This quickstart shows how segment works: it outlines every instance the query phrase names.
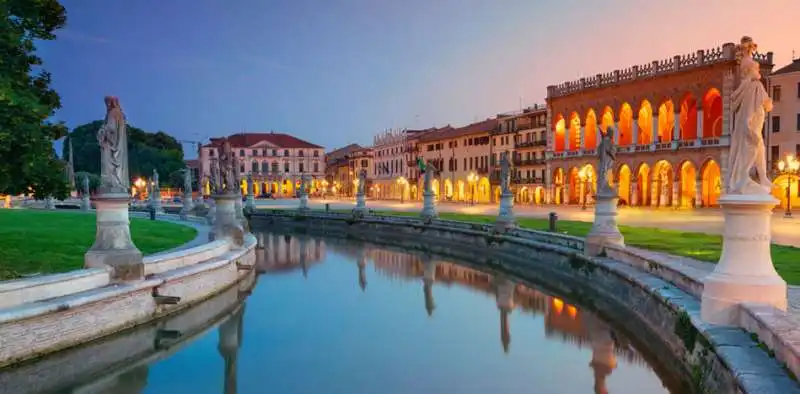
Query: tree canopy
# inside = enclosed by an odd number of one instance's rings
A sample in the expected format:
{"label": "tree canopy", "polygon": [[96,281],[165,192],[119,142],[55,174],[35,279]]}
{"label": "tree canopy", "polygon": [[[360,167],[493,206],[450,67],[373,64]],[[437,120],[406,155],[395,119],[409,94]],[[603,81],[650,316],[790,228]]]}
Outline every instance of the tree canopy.
{"label": "tree canopy", "polygon": [[[132,178],[141,177],[151,178],[153,168],[159,172],[160,184],[178,187],[182,185],[181,181],[176,181],[169,175],[185,167],[182,146],[175,138],[161,131],[154,133],[150,133],[128,124],[127,129],[128,135],[129,173]],[[67,137],[72,141],[74,160],[74,170],[96,174],[100,173],[100,149],[97,138],[97,133],[104,122],[99,120],[76,127]],[[63,157],[67,157],[69,148],[68,142],[63,145]]]}
{"label": "tree canopy", "polygon": [[55,40],[54,32],[66,24],[66,11],[57,0],[0,0],[0,72],[0,194],[18,194],[33,191],[34,196],[41,198],[51,195],[61,199],[69,193],[63,163],[55,154],[52,143],[67,133],[64,124],[55,124],[47,120],[61,107],[59,95],[50,87],[51,75],[41,68],[42,60],[35,53],[35,40]]}

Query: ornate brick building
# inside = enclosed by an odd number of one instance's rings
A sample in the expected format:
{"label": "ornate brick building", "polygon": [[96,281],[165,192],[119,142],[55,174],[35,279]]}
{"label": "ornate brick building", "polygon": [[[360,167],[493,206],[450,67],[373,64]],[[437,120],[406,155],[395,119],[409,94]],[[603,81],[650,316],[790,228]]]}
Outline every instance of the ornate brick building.
{"label": "ornate brick building", "polygon": [[[292,197],[300,183],[300,177],[304,174],[312,178],[311,189],[312,193],[321,188],[325,172],[324,147],[297,138],[287,134],[271,132],[267,133],[240,133],[226,137],[231,143],[234,153],[239,161],[241,177],[240,181],[243,194],[247,193],[246,177],[248,173],[252,174],[255,184],[254,192],[257,196],[269,193],[277,197]],[[200,148],[200,169],[203,177],[204,195],[210,194],[209,179],[211,161],[218,156],[218,150],[222,145],[224,138],[212,138],[210,143]]]}
{"label": "ornate brick building", "polygon": [[[670,58],[547,87],[549,137],[547,142],[546,201],[558,204],[578,204],[593,197],[596,186],[596,152],[601,130],[611,129],[617,148],[616,167],[611,177],[618,183],[620,199],[623,203],[636,206],[673,207],[715,206],[724,181],[732,122],[730,96],[737,83],[735,45],[728,43],[720,47]],[[762,67],[762,75],[768,75],[772,68],[772,53],[754,55]]]}
{"label": "ornate brick building", "polygon": [[[502,136],[511,136],[513,143],[513,161],[514,171],[513,182],[517,203],[528,204],[542,204],[545,200],[545,149],[547,145],[547,116],[546,105],[536,105],[511,114],[498,114],[498,130],[494,133],[492,143],[497,147]],[[495,178],[500,177],[496,170],[491,182],[495,184]],[[498,158],[494,154],[492,162],[496,164]]]}

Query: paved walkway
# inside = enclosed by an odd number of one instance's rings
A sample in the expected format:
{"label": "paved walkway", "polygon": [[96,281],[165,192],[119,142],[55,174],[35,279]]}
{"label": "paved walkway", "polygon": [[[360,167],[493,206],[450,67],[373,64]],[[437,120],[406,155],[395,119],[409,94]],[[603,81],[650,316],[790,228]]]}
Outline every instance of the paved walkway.
{"label": "paved walkway", "polygon": [[[628,226],[658,228],[717,234],[722,234],[723,219],[721,211],[716,209],[683,210],[636,208],[624,207],[619,210],[619,223]],[[550,212],[555,211],[561,220],[582,221],[591,222],[593,218],[593,207],[583,210],[579,207],[547,206],[542,207],[517,205],[513,208],[516,215],[523,217],[546,218]],[[782,212],[775,212],[772,222],[772,242],[778,244],[800,247],[800,212],[795,219],[784,218]],[[441,212],[451,212],[490,215],[497,214],[498,207],[494,205],[468,205],[457,203],[440,203],[437,208]],[[378,210],[421,211],[421,202],[377,201],[367,200],[367,207]],[[330,203],[331,209],[351,209],[354,205],[354,201],[342,200],[310,200],[309,204],[311,208],[323,209],[326,202]],[[260,208],[285,208],[296,207],[299,203],[297,199],[286,199],[282,200],[257,200],[256,204]]]}

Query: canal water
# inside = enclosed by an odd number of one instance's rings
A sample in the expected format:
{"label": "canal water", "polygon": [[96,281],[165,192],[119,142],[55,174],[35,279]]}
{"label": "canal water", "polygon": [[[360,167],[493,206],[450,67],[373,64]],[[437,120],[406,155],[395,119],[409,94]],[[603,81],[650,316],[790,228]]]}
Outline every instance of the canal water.
{"label": "canal water", "polygon": [[146,393],[151,394],[382,393],[581,393],[646,394],[669,393],[670,378],[659,376],[649,357],[639,352],[634,342],[596,315],[545,291],[443,259],[346,241],[263,232],[266,249],[258,251],[258,276],[253,288],[234,288],[196,307],[158,323],[131,330],[104,341],[68,351],[0,373],[0,393]]}

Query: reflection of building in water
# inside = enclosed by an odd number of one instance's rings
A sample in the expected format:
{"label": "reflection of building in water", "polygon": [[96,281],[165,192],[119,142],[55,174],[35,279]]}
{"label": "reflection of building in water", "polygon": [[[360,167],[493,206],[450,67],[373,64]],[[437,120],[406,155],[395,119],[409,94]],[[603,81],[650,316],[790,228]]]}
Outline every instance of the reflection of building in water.
{"label": "reflection of building in water", "polygon": [[320,239],[316,239],[303,236],[296,236],[287,234],[263,233],[264,244],[263,257],[262,253],[258,253],[257,268],[259,272],[272,273],[291,271],[300,268],[306,274],[309,266],[320,262],[324,259],[325,253],[325,243]]}

